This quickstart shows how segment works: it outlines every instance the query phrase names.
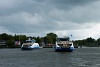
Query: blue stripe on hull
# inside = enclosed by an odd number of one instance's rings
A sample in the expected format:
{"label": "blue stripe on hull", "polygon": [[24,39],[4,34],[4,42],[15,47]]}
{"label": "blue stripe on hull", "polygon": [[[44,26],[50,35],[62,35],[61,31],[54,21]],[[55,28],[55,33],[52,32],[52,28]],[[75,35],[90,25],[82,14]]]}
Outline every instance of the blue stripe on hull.
{"label": "blue stripe on hull", "polygon": [[27,47],[21,47],[22,50],[27,50],[38,49],[40,47],[35,47],[33,48],[29,47],[25,48]]}
{"label": "blue stripe on hull", "polygon": [[23,50],[32,50],[34,48],[20,48]]}
{"label": "blue stripe on hull", "polygon": [[36,48],[40,48],[38,47],[33,47]]}
{"label": "blue stripe on hull", "polygon": [[71,52],[75,49],[65,48],[56,48],[55,51],[58,52]]}

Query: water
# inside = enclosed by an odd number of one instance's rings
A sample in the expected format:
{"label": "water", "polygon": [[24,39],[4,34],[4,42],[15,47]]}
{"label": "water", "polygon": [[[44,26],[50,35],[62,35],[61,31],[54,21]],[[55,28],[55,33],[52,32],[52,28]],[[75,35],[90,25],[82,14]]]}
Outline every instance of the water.
{"label": "water", "polygon": [[99,48],[93,47],[95,48],[77,48],[72,52],[55,52],[53,48],[45,48],[41,49],[27,50],[23,51],[19,48],[15,49],[0,49],[0,67],[100,67],[100,48]]}

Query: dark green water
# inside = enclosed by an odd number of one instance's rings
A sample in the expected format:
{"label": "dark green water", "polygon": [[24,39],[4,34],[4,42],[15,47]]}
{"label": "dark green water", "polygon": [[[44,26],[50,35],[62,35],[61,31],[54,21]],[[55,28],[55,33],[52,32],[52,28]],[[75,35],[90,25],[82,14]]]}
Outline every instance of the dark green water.
{"label": "dark green water", "polygon": [[46,48],[31,50],[27,50],[23,51],[20,49],[19,48],[15,49],[0,49],[0,67],[100,67],[100,48],[99,48],[93,47],[95,48],[81,48],[83,49],[79,48],[75,49],[74,51],[70,53],[71,52],[55,52],[53,48]]}

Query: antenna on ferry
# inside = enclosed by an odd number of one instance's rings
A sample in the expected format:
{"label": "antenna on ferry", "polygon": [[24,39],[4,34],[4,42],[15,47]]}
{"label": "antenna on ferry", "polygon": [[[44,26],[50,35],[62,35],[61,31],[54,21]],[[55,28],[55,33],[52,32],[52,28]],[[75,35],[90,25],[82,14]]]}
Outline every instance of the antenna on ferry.
{"label": "antenna on ferry", "polygon": [[73,37],[72,33],[71,35],[70,33],[70,38]]}

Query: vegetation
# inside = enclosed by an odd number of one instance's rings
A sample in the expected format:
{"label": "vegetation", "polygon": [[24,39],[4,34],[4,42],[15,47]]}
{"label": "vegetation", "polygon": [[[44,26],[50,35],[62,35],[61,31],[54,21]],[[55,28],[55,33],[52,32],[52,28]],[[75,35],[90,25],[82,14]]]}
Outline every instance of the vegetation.
{"label": "vegetation", "polygon": [[[6,40],[6,45],[2,45],[4,46],[0,45],[0,47],[7,47],[12,48],[19,47],[22,45],[15,45],[15,41],[19,41],[20,39],[21,43],[22,44],[26,39],[30,38],[28,37],[25,35],[17,35],[15,34],[14,36],[6,34],[7,33],[4,33],[0,34],[0,41],[4,40],[5,42]],[[100,45],[100,38],[99,38],[96,40],[90,37],[89,38],[81,40],[77,40],[73,41],[76,48],[78,46],[82,46],[95,47],[99,47]],[[42,41],[43,42],[46,44],[55,44],[57,35],[53,33],[47,33],[47,35],[43,37],[38,37],[40,36],[36,37],[31,37],[31,38],[37,40],[35,41],[41,45]]]}
{"label": "vegetation", "polygon": [[99,47],[100,45],[100,38],[96,40],[90,37],[89,38],[81,40],[74,41],[75,46],[81,46],[94,47]]}

